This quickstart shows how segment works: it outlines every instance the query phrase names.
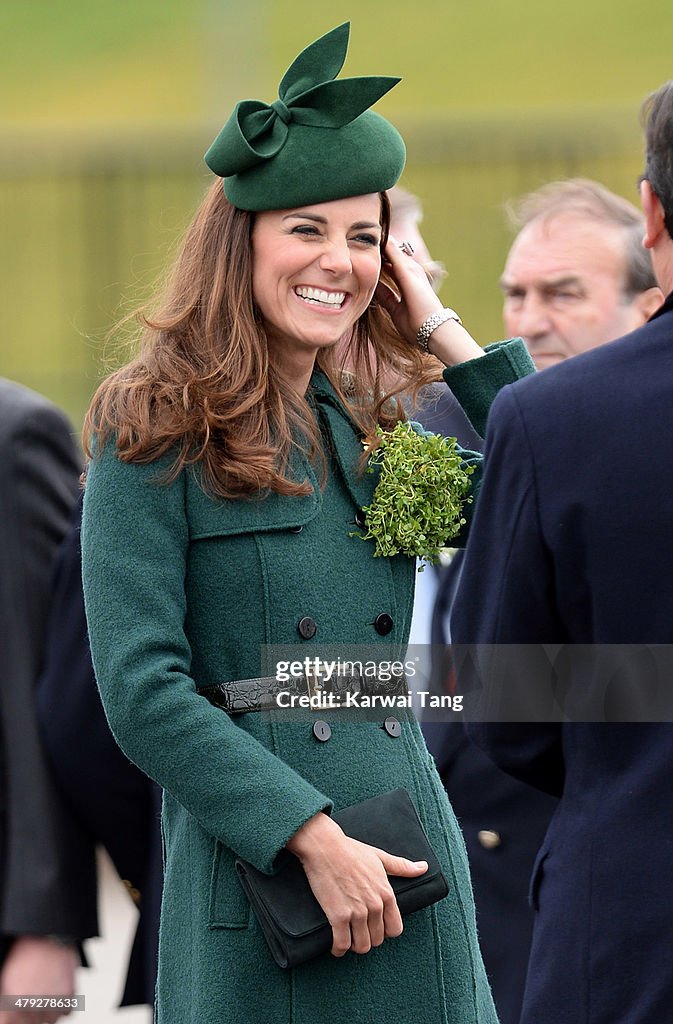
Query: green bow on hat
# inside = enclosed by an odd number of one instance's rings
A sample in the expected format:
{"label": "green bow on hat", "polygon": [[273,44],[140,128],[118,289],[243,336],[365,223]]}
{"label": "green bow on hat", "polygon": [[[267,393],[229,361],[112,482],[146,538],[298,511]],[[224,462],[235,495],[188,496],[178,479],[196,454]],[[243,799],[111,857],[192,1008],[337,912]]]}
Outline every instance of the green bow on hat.
{"label": "green bow on hat", "polygon": [[279,98],[270,104],[255,100],[241,100],[204,157],[209,168],[225,179],[225,194],[234,205],[247,210],[280,209],[388,189],[397,181],[405,163],[404,143],[394,127],[368,108],[399,82],[399,78],[374,76],[335,80],[345,61],[350,27],[346,22],[309,45],[296,58],[279,84]]}

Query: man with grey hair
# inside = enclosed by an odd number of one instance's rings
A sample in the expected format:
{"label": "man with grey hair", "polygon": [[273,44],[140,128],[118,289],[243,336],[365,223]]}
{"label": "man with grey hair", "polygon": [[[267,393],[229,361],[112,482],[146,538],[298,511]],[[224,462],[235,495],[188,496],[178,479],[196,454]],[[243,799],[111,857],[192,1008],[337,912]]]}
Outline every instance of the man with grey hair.
{"label": "man with grey hair", "polygon": [[549,183],[510,206],[510,220],[520,230],[509,252],[500,284],[504,294],[503,318],[507,335],[522,335],[538,370],[622,336],[643,324],[663,300],[653,274],[650,256],[642,245],[644,227],[641,214],[632,204],[595,182],[583,178]]}
{"label": "man with grey hair", "polygon": [[[645,220],[644,241],[666,300],[645,325],[622,338],[505,388],[492,407],[487,431],[485,472],[452,621],[454,641],[501,653],[556,648],[566,663],[554,694],[565,698],[563,721],[488,722],[468,726],[475,740],[494,761],[518,778],[560,798],[535,866],[531,886],[535,920],[521,1024],[650,1024],[671,1019],[673,968],[669,945],[673,917],[671,783],[673,775],[673,733],[669,710],[652,699],[670,695],[670,670],[658,674],[658,660],[673,651],[673,544],[673,471],[670,454],[673,414],[673,84],[668,82],[645,103],[646,164],[640,191]],[[486,696],[512,710],[512,689],[497,671],[483,679]],[[608,675],[587,664],[587,656],[618,659]],[[539,696],[539,669],[529,696]],[[508,678],[522,683],[530,675],[520,672]]]}

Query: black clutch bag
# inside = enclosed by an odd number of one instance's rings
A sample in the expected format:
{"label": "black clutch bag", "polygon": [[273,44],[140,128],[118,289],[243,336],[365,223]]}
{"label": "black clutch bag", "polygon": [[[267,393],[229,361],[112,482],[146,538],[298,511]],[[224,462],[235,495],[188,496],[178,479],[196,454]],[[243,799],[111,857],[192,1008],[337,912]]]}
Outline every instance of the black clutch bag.
{"label": "black clutch bag", "polygon": [[[236,865],[240,880],[252,906],[275,961],[282,968],[294,967],[330,950],[333,942],[332,929],[320,905],[313,894],[299,859],[286,850],[277,857],[278,870],[272,875],[266,875],[245,861],[237,860]],[[388,876],[402,916],[432,905],[446,896],[448,887],[435,854],[428,841],[415,808],[406,790],[397,789],[336,812],[332,816],[348,836],[396,855],[415,861],[426,860],[429,868],[423,875],[411,878]]]}

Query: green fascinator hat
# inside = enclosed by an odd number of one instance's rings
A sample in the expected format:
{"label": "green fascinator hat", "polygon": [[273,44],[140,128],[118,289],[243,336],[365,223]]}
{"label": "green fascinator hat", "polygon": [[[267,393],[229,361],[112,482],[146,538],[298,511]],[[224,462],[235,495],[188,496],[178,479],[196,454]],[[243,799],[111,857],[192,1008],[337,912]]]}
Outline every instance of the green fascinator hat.
{"label": "green fascinator hat", "polygon": [[306,47],[287,70],[279,86],[279,98],[269,105],[257,100],[241,100],[204,157],[209,168],[224,180],[224,191],[229,201],[239,209],[253,211],[284,209],[386,190],[396,183],[405,164],[405,143],[392,124],[368,108],[398,83],[399,78],[372,76],[335,80],[345,61],[351,24],[345,22]]}

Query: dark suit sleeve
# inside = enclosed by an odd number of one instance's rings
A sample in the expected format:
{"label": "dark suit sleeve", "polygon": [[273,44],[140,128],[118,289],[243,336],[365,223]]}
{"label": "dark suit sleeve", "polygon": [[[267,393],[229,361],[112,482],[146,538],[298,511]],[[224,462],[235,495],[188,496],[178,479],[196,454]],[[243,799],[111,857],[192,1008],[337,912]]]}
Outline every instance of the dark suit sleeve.
{"label": "dark suit sleeve", "polygon": [[48,403],[19,389],[7,392],[7,402],[3,404],[0,437],[0,507],[2,522],[0,545],[0,605],[4,635],[1,642],[0,712],[2,728],[2,768],[3,856],[0,901],[0,932],[6,935],[55,933],[82,939],[96,932],[95,880],[92,851],[55,788],[39,738],[35,709],[35,685],[42,658],[54,555],[65,532],[78,485],[79,463],[66,419]]}
{"label": "dark suit sleeve", "polygon": [[[468,689],[474,685],[474,664],[480,665],[479,682],[494,690],[498,698],[487,703],[490,720],[468,724],[469,735],[502,769],[530,784],[558,796],[564,783],[560,724],[546,721],[532,722],[530,708],[538,700],[543,711],[548,697],[549,674],[541,645],[564,641],[565,630],[556,612],[552,565],[540,528],[535,464],[528,434],[517,399],[516,387],[505,389],[496,399],[489,419],[483,481],[466,553],[463,573],[451,621],[452,638],[459,652],[456,658],[460,682]],[[512,722],[508,701],[525,700],[527,723]],[[508,681],[517,680],[524,690],[507,692]]]}

